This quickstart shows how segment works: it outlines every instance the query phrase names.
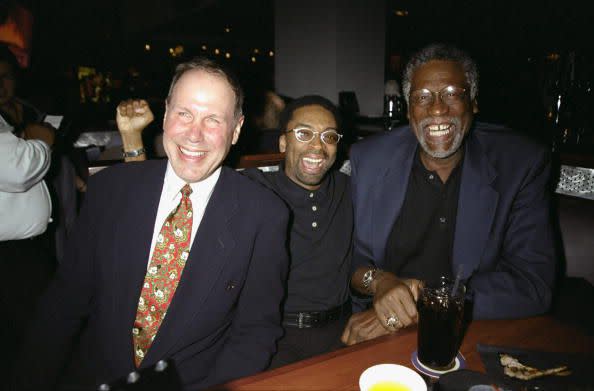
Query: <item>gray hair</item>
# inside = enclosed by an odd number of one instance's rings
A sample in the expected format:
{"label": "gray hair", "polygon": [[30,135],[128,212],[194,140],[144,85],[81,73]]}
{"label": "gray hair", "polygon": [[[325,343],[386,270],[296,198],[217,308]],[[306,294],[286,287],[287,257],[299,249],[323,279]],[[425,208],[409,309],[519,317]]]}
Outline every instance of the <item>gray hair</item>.
{"label": "gray hair", "polygon": [[433,60],[440,60],[456,62],[462,66],[467,81],[470,87],[470,98],[474,100],[478,93],[478,89],[479,75],[476,64],[467,53],[453,46],[438,43],[429,45],[412,55],[405,68],[403,75],[402,87],[404,96],[408,105],[410,92],[412,76],[417,68]]}
{"label": "gray hair", "polygon": [[177,65],[171,82],[166,100],[169,104],[172,93],[175,86],[179,80],[186,72],[196,70],[203,71],[222,78],[227,82],[233,91],[235,96],[234,116],[237,121],[242,116],[242,109],[244,97],[244,94],[239,82],[235,76],[231,71],[214,61],[204,57],[197,57],[189,61],[181,63]]}

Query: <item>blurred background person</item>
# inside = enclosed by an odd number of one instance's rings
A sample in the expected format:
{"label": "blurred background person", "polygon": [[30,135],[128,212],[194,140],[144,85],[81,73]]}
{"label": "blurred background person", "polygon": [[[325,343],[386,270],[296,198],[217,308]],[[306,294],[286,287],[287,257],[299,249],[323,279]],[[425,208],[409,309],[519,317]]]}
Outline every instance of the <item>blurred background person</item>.
{"label": "blurred background person", "polygon": [[0,308],[2,308],[2,320],[0,324],[0,341],[2,341],[2,357],[0,365],[0,376],[3,378],[19,348],[23,330],[26,326],[38,299],[53,274],[55,263],[52,253],[51,240],[47,230],[52,210],[52,205],[48,188],[43,179],[49,170],[51,161],[51,147],[54,141],[54,134],[49,128],[39,126],[31,127],[25,134],[25,139],[15,136],[13,127],[0,117],[0,266],[6,277],[0,287]]}
{"label": "blurred background person", "polygon": [[23,136],[26,126],[35,123],[41,123],[43,119],[43,114],[32,105],[16,96],[18,81],[20,70],[17,60],[9,49],[4,45],[0,45],[0,114],[6,123],[13,127],[13,132],[19,137]]}

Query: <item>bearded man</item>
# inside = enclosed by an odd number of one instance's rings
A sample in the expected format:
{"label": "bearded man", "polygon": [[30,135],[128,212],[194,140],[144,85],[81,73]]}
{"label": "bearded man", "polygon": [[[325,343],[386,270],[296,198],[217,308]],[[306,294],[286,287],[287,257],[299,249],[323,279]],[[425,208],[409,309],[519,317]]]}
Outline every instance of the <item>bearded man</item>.
{"label": "bearded man", "polygon": [[463,51],[447,45],[433,44],[414,54],[403,72],[403,92],[407,102],[410,125],[354,145],[351,151],[353,202],[355,215],[355,236],[351,287],[363,296],[357,300],[359,311],[351,317],[342,337],[343,342],[351,344],[393,332],[417,322],[416,302],[421,282],[460,275],[473,302],[472,313],[473,318],[519,318],[547,312],[550,304],[554,278],[555,261],[547,186],[550,175],[550,159],[546,149],[532,143],[518,133],[500,126],[473,122],[477,111],[478,73],[475,62]]}

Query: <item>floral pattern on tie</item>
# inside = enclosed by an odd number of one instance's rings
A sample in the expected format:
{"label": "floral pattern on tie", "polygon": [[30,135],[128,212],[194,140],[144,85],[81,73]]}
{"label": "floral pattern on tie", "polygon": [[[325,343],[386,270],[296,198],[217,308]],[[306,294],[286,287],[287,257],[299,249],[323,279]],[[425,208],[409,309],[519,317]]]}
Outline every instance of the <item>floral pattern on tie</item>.
{"label": "floral pattern on tie", "polygon": [[155,248],[148,266],[138,304],[137,312],[132,333],[135,366],[139,367],[150,347],[166,314],[168,308],[174,295],[185,265],[189,255],[193,213],[191,201],[189,196],[193,191],[187,183],[181,190],[182,196],[180,203],[170,214],[165,221],[157,237]]}

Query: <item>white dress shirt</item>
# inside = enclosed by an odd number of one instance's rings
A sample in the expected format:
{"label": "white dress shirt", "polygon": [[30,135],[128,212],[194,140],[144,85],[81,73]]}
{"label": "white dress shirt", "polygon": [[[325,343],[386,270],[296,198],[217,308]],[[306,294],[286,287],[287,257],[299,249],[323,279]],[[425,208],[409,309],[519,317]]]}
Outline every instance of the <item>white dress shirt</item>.
{"label": "white dress shirt", "polygon": [[[155,246],[157,238],[166,219],[169,215],[179,204],[181,200],[181,190],[187,183],[176,175],[170,163],[168,162],[154,227],[147,267],[150,262]],[[192,217],[193,218],[190,242],[190,249],[197,234],[196,233],[204,215],[205,210],[221,172],[220,166],[216,171],[212,173],[209,177],[199,182],[190,184],[192,191],[190,198],[192,205],[193,212]]]}
{"label": "white dress shirt", "polygon": [[39,140],[27,140],[21,139],[12,134],[12,128],[0,115],[0,241],[17,240],[30,238],[44,233],[50,220],[52,207],[49,192],[43,179],[50,167],[51,159],[51,150],[47,144]]}

